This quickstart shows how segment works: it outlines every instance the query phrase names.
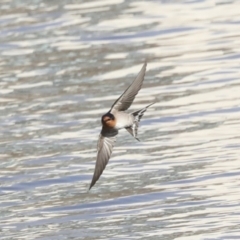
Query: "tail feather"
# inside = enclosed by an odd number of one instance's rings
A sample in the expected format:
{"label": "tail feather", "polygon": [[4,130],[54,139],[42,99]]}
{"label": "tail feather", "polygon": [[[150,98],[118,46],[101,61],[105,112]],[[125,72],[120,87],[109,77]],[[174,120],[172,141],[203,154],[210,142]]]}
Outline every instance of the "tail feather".
{"label": "tail feather", "polygon": [[136,137],[137,133],[136,131],[135,133],[132,127],[128,127],[126,128],[125,128],[136,140],[140,141],[138,137],[137,139],[137,135]]}
{"label": "tail feather", "polygon": [[139,123],[141,119],[148,107],[149,107],[155,103],[155,102],[150,104],[144,108],[139,110],[132,113],[131,113],[134,117],[134,122],[132,126],[125,129],[136,139],[136,140],[141,141],[137,138],[138,130]]}

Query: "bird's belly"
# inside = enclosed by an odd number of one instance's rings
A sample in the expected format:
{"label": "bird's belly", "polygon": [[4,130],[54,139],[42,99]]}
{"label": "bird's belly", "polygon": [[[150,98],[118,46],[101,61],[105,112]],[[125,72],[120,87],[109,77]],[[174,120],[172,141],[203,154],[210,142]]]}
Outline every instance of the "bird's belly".
{"label": "bird's belly", "polygon": [[134,121],[134,119],[132,115],[125,113],[121,113],[123,114],[118,115],[116,119],[116,124],[115,128],[118,129],[119,129],[132,126],[132,125]]}

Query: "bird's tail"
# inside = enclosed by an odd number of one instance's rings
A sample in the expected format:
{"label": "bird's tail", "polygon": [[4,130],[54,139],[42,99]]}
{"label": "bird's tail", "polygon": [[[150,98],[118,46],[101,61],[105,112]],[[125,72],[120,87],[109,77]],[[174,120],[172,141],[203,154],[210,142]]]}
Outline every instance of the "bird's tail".
{"label": "bird's tail", "polygon": [[139,123],[141,119],[145,112],[148,108],[149,107],[155,103],[155,102],[152,103],[142,109],[139,110],[131,113],[134,117],[134,122],[132,126],[127,128],[126,129],[136,140],[141,141],[137,138],[138,130]]}

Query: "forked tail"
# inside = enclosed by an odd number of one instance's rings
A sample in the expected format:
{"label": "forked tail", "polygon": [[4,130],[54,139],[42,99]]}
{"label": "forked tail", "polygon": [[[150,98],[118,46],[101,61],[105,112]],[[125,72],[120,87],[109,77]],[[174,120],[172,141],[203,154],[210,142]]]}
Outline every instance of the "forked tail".
{"label": "forked tail", "polygon": [[138,130],[139,123],[141,119],[145,112],[148,108],[149,107],[155,103],[156,102],[154,102],[150,104],[144,108],[140,110],[136,111],[132,113],[131,113],[134,117],[134,122],[132,126],[125,129],[136,139],[136,140],[141,141],[137,138]]}

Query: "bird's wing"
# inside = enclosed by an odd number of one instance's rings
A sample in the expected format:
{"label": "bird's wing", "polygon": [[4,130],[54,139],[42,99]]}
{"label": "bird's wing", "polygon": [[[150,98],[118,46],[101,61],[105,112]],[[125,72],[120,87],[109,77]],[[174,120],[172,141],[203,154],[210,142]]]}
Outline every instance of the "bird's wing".
{"label": "bird's wing", "polygon": [[97,157],[94,174],[89,189],[90,190],[98,180],[106,166],[108,162],[111,155],[114,144],[116,140],[116,135],[118,134],[118,130],[114,130],[110,133],[105,133],[105,132],[102,128],[102,131],[99,137],[97,148]]}
{"label": "bird's wing", "polygon": [[145,62],[142,68],[136,78],[132,83],[124,92],[114,103],[112,106],[110,111],[115,110],[120,111],[124,111],[128,109],[131,105],[134,99],[138,92],[141,88],[144,78],[146,70],[147,63]]}

